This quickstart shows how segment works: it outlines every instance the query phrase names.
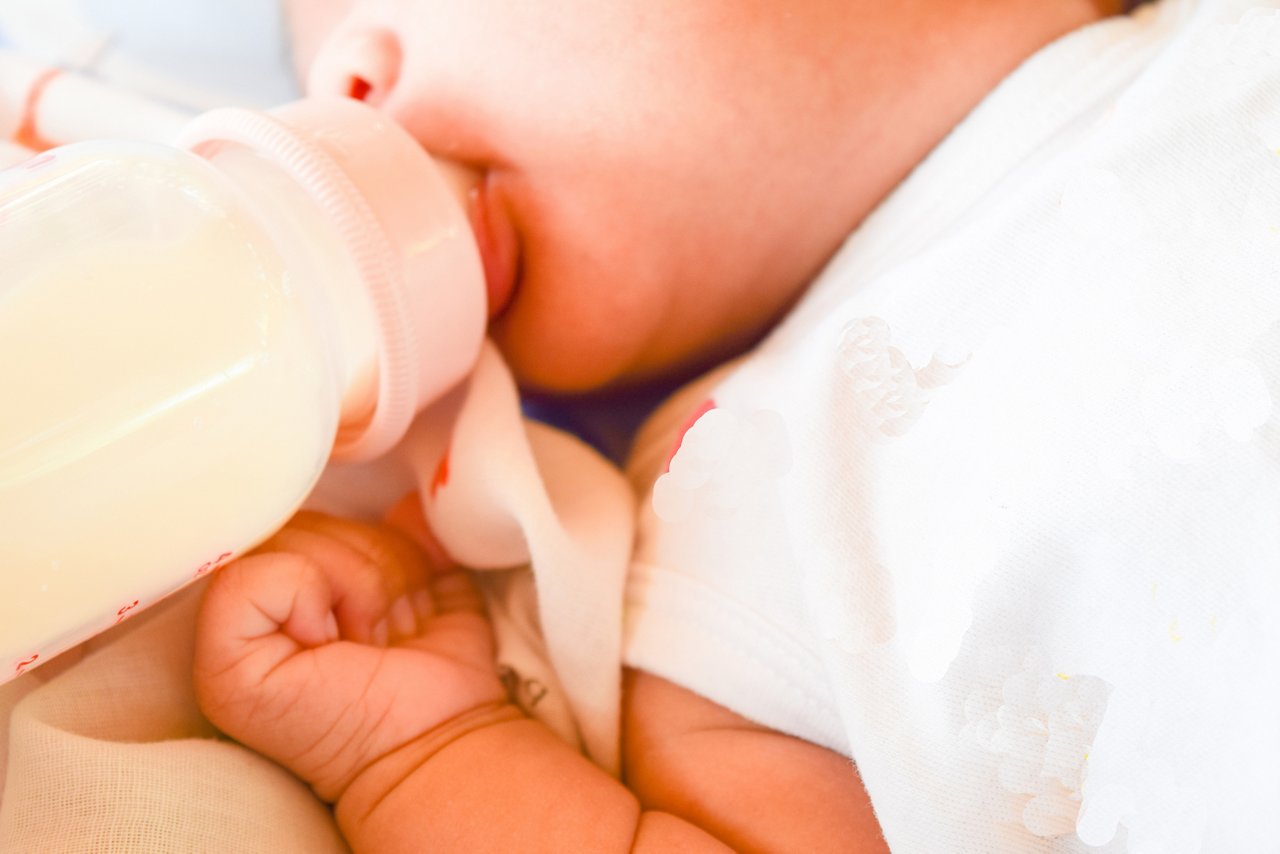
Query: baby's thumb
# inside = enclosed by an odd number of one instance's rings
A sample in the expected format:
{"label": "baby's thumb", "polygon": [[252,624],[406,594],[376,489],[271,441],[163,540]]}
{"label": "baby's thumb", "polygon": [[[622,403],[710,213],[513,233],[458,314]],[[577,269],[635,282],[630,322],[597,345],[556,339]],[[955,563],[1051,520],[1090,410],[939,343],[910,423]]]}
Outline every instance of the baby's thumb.
{"label": "baby's thumb", "polygon": [[196,627],[195,674],[201,706],[261,685],[278,665],[300,651],[337,640],[339,631],[332,609],[330,585],[322,572],[305,558],[293,554],[276,552],[250,555],[219,570],[205,592]]}

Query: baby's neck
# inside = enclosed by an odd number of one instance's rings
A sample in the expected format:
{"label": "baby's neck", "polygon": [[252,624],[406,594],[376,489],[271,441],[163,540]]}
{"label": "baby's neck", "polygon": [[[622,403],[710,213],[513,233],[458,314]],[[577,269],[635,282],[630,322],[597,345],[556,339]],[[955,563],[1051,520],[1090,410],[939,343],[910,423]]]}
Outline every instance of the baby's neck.
{"label": "baby's neck", "polygon": [[869,51],[870,61],[859,62],[858,52],[850,51],[844,79],[852,81],[845,102],[849,138],[841,141],[844,151],[858,151],[857,158],[848,158],[841,179],[849,192],[848,226],[855,226],[891,190],[1003,79],[1041,48],[1074,30],[1124,11],[1126,0],[928,0],[903,4],[876,25],[873,34],[852,21],[849,36],[862,42],[877,40],[892,47]]}

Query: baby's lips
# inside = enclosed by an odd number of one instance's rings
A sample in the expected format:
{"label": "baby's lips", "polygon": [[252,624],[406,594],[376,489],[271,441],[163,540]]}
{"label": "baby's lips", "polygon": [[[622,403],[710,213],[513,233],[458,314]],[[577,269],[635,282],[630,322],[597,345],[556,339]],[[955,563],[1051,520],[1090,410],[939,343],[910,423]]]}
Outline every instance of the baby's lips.
{"label": "baby's lips", "polygon": [[506,307],[512,297],[518,272],[518,242],[514,228],[504,206],[493,189],[491,177],[492,173],[459,163],[450,159],[431,155],[441,174],[450,186],[454,196],[464,208],[480,254],[485,276],[488,317],[490,321]]}
{"label": "baby's lips", "polygon": [[490,322],[507,307],[515,293],[519,264],[519,245],[514,226],[504,207],[494,191],[490,173],[482,182],[469,188],[467,213],[473,229],[483,264],[488,302],[488,315]]}
{"label": "baby's lips", "polygon": [[495,191],[493,171],[428,152],[439,172],[449,186],[452,196],[464,207],[482,263],[486,286],[487,316],[490,322],[507,307],[513,297],[519,273],[520,251],[518,236],[500,193]]}

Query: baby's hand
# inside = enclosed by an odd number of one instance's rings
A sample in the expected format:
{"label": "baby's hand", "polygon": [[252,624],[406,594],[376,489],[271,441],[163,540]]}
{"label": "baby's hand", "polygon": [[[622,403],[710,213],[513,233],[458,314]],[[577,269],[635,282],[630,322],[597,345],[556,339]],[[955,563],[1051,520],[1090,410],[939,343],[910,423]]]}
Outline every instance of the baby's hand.
{"label": "baby's hand", "polygon": [[[506,698],[495,667],[492,635],[478,593],[465,573],[441,560],[432,561],[404,532],[304,512],[254,552],[222,569],[211,581],[198,619],[194,676],[198,701],[206,716],[225,733],[291,769],[327,801],[335,802],[359,772],[371,763],[454,716]],[[425,528],[407,532],[424,542]]]}

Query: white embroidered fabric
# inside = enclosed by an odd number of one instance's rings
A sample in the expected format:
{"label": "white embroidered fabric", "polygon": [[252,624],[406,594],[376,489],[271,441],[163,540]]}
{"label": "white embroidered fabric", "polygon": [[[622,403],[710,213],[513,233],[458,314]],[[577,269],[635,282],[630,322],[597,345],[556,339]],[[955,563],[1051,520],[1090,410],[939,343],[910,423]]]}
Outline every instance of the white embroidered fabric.
{"label": "white embroidered fabric", "polygon": [[790,316],[753,354],[673,400],[643,433],[629,475],[647,488],[629,591],[624,658],[766,724],[853,756],[892,849],[899,852],[1269,851],[1280,845],[1280,180],[1280,2],[1167,0],[1071,34],[1033,57],[985,100],[854,235]]}

